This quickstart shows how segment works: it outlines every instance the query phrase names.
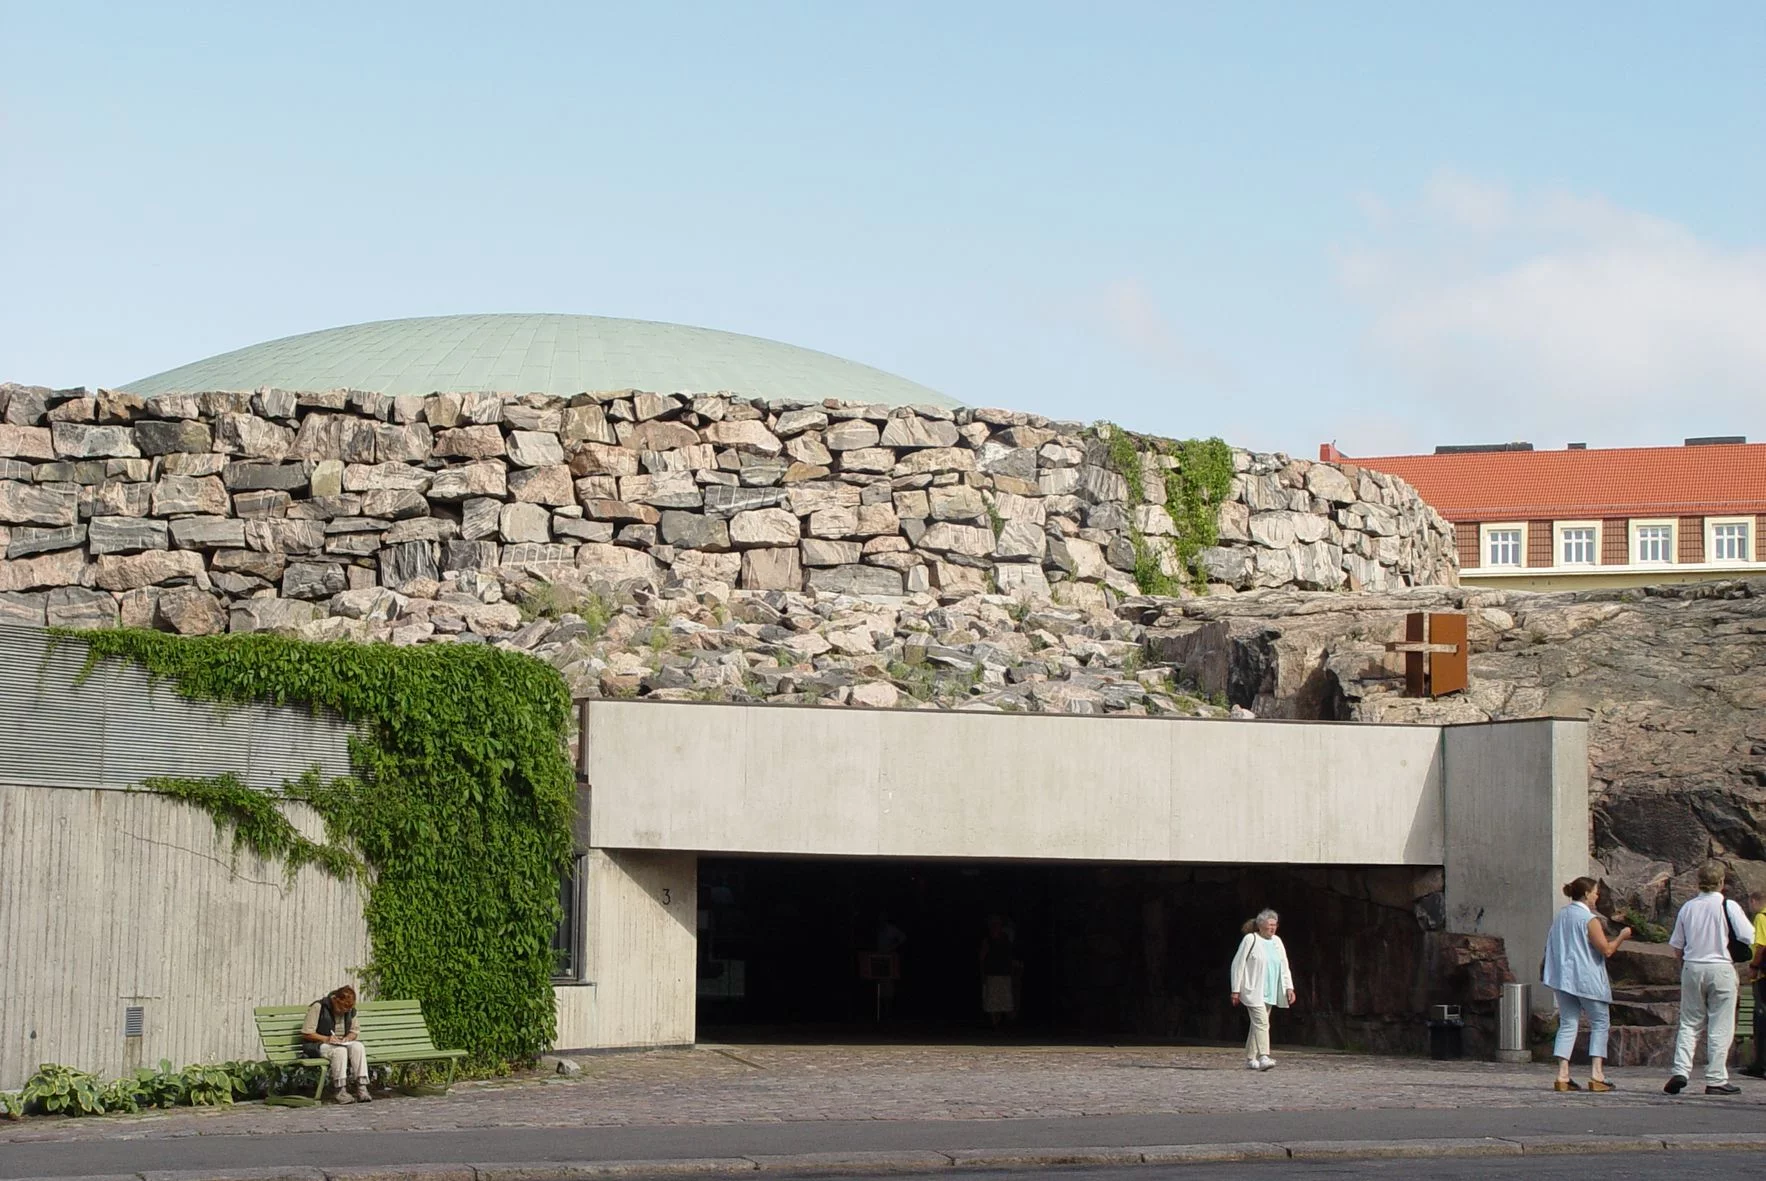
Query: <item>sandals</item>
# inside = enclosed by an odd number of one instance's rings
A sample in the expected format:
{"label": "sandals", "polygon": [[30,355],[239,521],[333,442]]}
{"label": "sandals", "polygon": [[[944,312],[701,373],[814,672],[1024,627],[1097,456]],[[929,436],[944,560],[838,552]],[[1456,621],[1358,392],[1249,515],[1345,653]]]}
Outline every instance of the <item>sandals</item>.
{"label": "sandals", "polygon": [[1567,1080],[1559,1079],[1554,1081],[1553,1090],[1559,1092],[1564,1092],[1579,1091],[1583,1088],[1573,1080]]}
{"label": "sandals", "polygon": [[1587,1090],[1591,1092],[1610,1092],[1618,1089],[1610,1081],[1602,1079],[1591,1079],[1587,1085]]}

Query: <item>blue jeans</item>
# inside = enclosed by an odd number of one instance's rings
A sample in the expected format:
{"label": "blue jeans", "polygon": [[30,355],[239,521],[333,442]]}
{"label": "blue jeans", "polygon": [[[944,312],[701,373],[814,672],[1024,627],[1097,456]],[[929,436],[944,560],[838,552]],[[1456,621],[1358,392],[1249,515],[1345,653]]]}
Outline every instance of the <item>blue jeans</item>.
{"label": "blue jeans", "polygon": [[1553,1052],[1557,1058],[1569,1059],[1572,1055],[1581,1019],[1586,1013],[1589,1029],[1589,1057],[1603,1059],[1607,1058],[1607,1044],[1610,1019],[1608,1002],[1576,996],[1560,990],[1554,990],[1559,1014],[1559,1024]]}

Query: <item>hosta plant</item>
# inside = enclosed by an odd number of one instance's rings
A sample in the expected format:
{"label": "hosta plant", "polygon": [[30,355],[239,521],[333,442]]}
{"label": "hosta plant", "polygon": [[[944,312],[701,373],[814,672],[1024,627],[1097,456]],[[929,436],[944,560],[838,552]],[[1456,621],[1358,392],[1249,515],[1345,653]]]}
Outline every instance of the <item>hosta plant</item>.
{"label": "hosta plant", "polygon": [[37,1073],[26,1082],[21,1095],[25,1108],[51,1114],[84,1115],[102,1113],[104,1109],[101,1095],[102,1083],[98,1076],[58,1064],[41,1064]]}
{"label": "hosta plant", "polygon": [[147,1068],[138,1068],[135,1073],[135,1079],[140,1091],[139,1102],[143,1105],[165,1108],[174,1107],[186,1101],[187,1085],[183,1074],[173,1070],[169,1059],[160,1059],[158,1071]]}
{"label": "hosta plant", "polygon": [[108,1113],[134,1113],[139,1111],[144,1098],[143,1088],[139,1081],[133,1077],[117,1078],[102,1089],[100,1099],[104,1111]]}
{"label": "hosta plant", "polygon": [[185,1084],[187,1101],[194,1106],[217,1105],[232,1105],[234,1097],[233,1078],[223,1066],[212,1064],[198,1064],[186,1067],[182,1073]]}

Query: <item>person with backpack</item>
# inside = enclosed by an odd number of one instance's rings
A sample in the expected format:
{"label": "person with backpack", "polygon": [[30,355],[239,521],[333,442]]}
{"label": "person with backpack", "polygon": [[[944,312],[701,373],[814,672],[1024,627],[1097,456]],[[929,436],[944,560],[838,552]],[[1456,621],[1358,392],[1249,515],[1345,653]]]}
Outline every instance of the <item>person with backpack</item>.
{"label": "person with backpack", "polygon": [[1727,1060],[1734,1033],[1739,982],[1732,942],[1748,944],[1753,934],[1742,908],[1721,893],[1727,870],[1720,862],[1706,862],[1698,872],[1699,895],[1680,906],[1669,942],[1681,964],[1681,1007],[1671,1075],[1663,1090],[1670,1095],[1679,1094],[1689,1083],[1695,1049],[1701,1033],[1706,1041],[1705,1093],[1709,1095],[1739,1094],[1740,1088],[1728,1081]]}
{"label": "person with backpack", "polygon": [[343,985],[310,1005],[301,1032],[304,1056],[308,1058],[324,1057],[328,1060],[333,1100],[338,1103],[370,1102],[368,1069],[365,1048],[359,1038],[356,1017],[356,993],[352,986]]}

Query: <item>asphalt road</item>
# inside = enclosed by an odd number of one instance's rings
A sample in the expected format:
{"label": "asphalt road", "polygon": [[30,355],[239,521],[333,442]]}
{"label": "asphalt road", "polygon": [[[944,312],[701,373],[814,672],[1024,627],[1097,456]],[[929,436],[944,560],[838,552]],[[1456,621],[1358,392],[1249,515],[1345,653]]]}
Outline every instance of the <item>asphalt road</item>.
{"label": "asphalt road", "polygon": [[[297,1165],[328,1167],[430,1163],[493,1163],[676,1159],[827,1152],[1050,1148],[1305,1140],[1371,1140],[1537,1136],[1633,1136],[1761,1131],[1758,1108],[1702,1099],[1602,1111],[1586,1108],[1381,1109],[1113,1116],[1033,1119],[838,1121],[563,1128],[500,1127],[430,1132],[291,1133],[242,1136],[198,1135],[120,1140],[0,1143],[0,1178],[91,1176],[153,1170],[208,1170]],[[1696,1176],[1717,1153],[1659,1151],[1637,1154],[1638,1168],[1664,1168],[1677,1161],[1676,1177]],[[1495,1176],[1523,1162],[1486,1158],[1472,1162]],[[1615,1176],[1608,1168],[1635,1158],[1603,1154],[1602,1175]],[[1412,1161],[1409,1172],[1389,1171],[1388,1176],[1438,1175]],[[1132,1175],[1143,1181],[1156,1166],[1139,1166]],[[1301,1162],[1288,1162],[1281,1176],[1290,1177]],[[1198,1177],[1198,1166],[1184,1166],[1183,1177]]]}

